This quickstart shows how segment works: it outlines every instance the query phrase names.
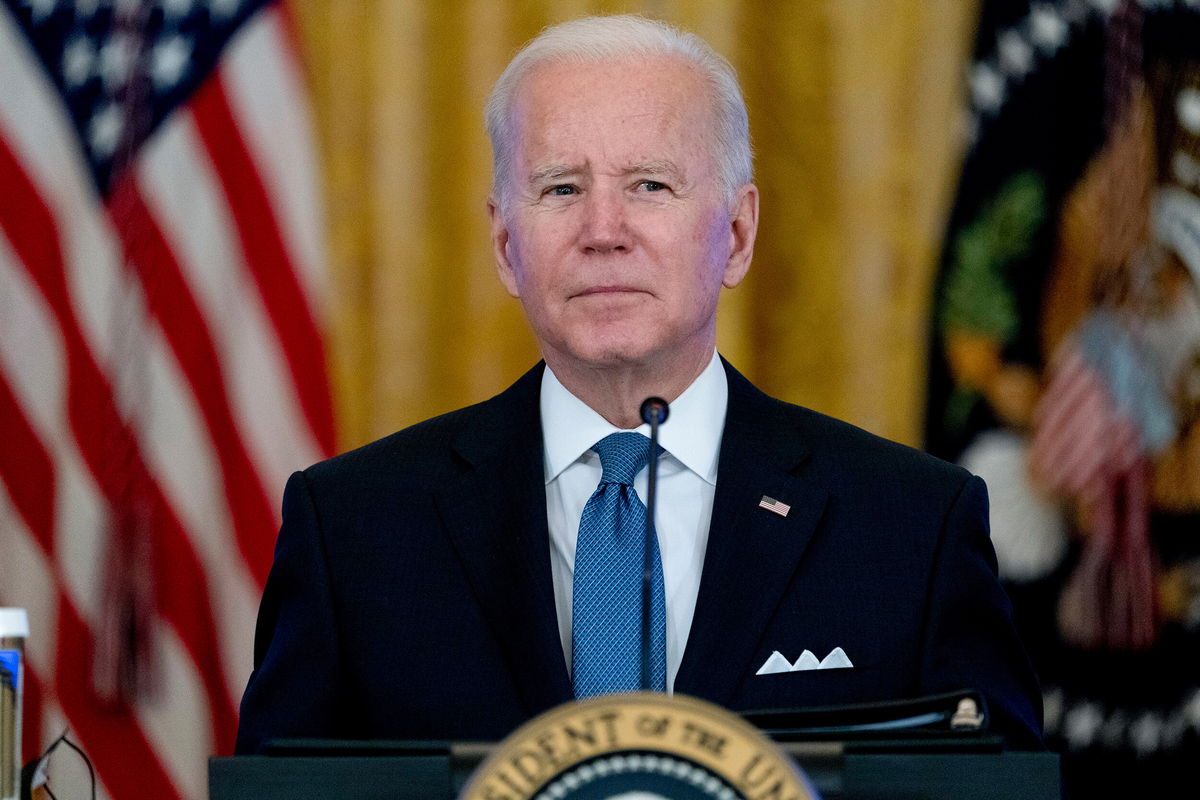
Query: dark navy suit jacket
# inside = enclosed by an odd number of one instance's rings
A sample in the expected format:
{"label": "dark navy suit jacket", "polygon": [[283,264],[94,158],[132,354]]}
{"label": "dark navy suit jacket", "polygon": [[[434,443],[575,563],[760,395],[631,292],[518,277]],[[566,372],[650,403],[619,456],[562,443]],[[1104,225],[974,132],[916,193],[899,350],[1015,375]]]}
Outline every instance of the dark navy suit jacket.
{"label": "dark navy suit jacket", "polygon": [[[550,566],[539,405],[540,364],[495,399],[427,421],[293,475],[284,494],[284,518],[258,619],[254,670],[242,701],[237,750],[250,753],[275,737],[496,740],[541,711],[573,698],[556,619]],[[964,470],[816,413],[767,397],[727,364],[729,396],[709,538],[694,618],[674,690],[740,710],[899,699],[971,687],[985,693],[996,728],[1016,747],[1040,747],[1040,703],[1037,684],[1013,626],[1009,602],[995,575],[995,557],[988,537],[986,488]],[[807,648],[819,659],[841,646],[854,668],[755,675],[774,649],[793,661]],[[786,518],[758,506],[763,494],[792,506]]]}

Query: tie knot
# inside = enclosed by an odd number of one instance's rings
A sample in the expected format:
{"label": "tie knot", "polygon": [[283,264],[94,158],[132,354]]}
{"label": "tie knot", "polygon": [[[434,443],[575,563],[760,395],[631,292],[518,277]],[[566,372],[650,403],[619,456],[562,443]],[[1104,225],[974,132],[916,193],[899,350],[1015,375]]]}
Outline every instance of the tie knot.
{"label": "tie knot", "polygon": [[650,440],[644,435],[634,432],[621,432],[608,435],[591,448],[599,454],[603,471],[601,483],[612,483],[632,485],[634,477],[649,462],[649,448]]}

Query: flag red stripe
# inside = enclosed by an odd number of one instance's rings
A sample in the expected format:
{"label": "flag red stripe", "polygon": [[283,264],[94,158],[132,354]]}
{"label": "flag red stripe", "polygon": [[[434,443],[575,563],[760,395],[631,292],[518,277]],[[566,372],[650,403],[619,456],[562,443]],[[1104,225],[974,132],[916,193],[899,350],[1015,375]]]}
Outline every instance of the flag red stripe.
{"label": "flag red stripe", "polygon": [[[63,586],[54,557],[54,491],[34,494],[40,480],[50,487],[54,486],[54,469],[48,453],[28,423],[8,383],[0,378],[0,422],[5,438],[6,447],[0,449],[0,473],[16,507],[46,558],[53,565],[57,585]],[[80,655],[80,649],[92,650],[90,630],[78,620],[77,612],[65,613],[70,601],[59,591],[59,626],[68,621],[76,621],[83,631],[59,643],[55,684],[61,705],[98,770],[105,774],[105,783],[113,787],[113,780],[107,773],[123,773],[121,753],[106,759],[103,744],[110,734],[104,731],[111,721],[108,713],[93,726],[95,701],[83,688],[92,686],[87,672],[92,657]],[[27,665],[22,759],[26,761],[37,756],[42,745],[42,688],[36,672]],[[176,796],[158,762],[139,730],[122,732],[131,740],[132,752],[137,752],[139,740],[145,751],[137,762],[139,769],[147,768],[149,785],[163,781],[162,794],[130,793],[117,796]],[[73,691],[64,691],[63,681],[80,683]],[[22,451],[28,460],[13,456]]]}
{"label": "flag red stripe", "polygon": [[[27,419],[13,391],[0,370],[0,443],[0,481],[5,485],[14,506],[23,519],[35,542],[48,557],[54,547],[55,503],[56,481],[52,460]],[[42,687],[35,671],[26,662],[21,762],[27,762],[39,755],[43,742],[43,699]],[[16,601],[6,593],[0,600],[0,605]]]}
{"label": "flag red stripe", "polygon": [[137,492],[152,525],[156,601],[162,614],[173,625],[202,675],[213,716],[214,740],[222,753],[231,750],[235,715],[230,694],[220,670],[210,667],[218,650],[209,594],[202,567],[178,520],[144,462],[133,438],[117,411],[111,387],[99,369],[87,345],[70,304],[57,227],[46,206],[4,140],[0,136],[0,183],[6,190],[0,193],[0,223],[18,256],[53,311],[65,343],[68,380],[68,415],[79,449],[105,498],[117,509],[127,506],[131,487]]}
{"label": "flag red stripe", "polygon": [[112,192],[109,207],[129,260],[138,274],[149,310],[159,324],[188,381],[201,412],[220,465],[222,483],[240,551],[260,588],[264,585],[271,564],[276,523],[268,497],[237,428],[226,391],[223,370],[206,320],[196,303],[173,252],[133,180],[125,180]]}
{"label": "flag red stripe", "polygon": [[101,780],[115,798],[179,798],[179,794],[141,728],[133,710],[125,704],[103,706],[91,690],[92,684],[90,668],[95,656],[95,644],[92,631],[67,599],[60,595],[54,684],[59,703]]}
{"label": "flag red stripe", "polygon": [[218,72],[195,92],[191,103],[198,131],[228,200],[245,259],[277,334],[295,385],[295,390],[317,443],[325,455],[332,455],[335,447],[334,427],[322,338],[282,237],[268,194],[236,122]]}
{"label": "flag red stripe", "polygon": [[22,763],[27,763],[39,756],[43,747],[44,738],[44,693],[38,673],[27,664],[25,671],[22,743],[22,752],[20,756]]}
{"label": "flag red stripe", "polygon": [[39,440],[10,386],[0,371],[0,449],[0,474],[14,505],[25,520],[30,531],[44,550],[49,552],[53,549],[56,485],[54,468],[50,456]]}

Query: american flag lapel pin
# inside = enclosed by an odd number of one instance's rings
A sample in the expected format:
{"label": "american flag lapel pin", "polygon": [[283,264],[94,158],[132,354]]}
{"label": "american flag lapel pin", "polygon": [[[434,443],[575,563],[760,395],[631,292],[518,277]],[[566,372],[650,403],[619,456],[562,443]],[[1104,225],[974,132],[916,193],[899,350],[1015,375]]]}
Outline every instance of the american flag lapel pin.
{"label": "american flag lapel pin", "polygon": [[758,504],[758,506],[774,513],[782,517],[786,517],[791,510],[791,506],[768,496],[764,495]]}

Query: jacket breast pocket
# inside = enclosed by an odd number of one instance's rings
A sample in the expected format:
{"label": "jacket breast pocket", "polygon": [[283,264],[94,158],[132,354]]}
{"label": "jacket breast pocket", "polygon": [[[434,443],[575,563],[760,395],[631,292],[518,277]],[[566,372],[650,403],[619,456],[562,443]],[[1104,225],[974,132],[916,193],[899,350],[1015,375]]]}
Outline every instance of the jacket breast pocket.
{"label": "jacket breast pocket", "polygon": [[867,702],[894,696],[892,687],[884,685],[881,670],[868,666],[856,666],[849,668],[838,668],[803,670],[749,676],[742,684],[738,706],[744,709],[757,708],[799,708]]}

